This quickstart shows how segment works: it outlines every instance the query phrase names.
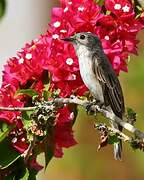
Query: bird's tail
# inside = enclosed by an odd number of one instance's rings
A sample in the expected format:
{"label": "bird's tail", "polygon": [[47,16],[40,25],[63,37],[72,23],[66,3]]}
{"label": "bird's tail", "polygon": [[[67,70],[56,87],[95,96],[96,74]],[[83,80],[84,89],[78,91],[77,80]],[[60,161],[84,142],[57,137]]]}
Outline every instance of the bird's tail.
{"label": "bird's tail", "polygon": [[[117,160],[121,160],[122,148],[122,140],[119,139],[119,141],[115,143],[114,144],[114,159]],[[120,129],[118,130],[122,131],[122,127],[120,126],[116,123],[112,122],[112,126],[116,129]]]}
{"label": "bird's tail", "polygon": [[122,146],[122,142],[120,139],[119,142],[115,143],[114,146],[114,156],[115,160],[121,160]]}

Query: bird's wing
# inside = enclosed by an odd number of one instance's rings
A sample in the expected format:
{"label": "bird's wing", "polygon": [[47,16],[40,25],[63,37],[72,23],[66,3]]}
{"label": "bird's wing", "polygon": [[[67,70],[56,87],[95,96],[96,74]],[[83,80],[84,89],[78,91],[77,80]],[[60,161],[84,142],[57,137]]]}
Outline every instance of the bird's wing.
{"label": "bird's wing", "polygon": [[115,114],[116,115],[121,118],[122,118],[124,111],[124,100],[122,91],[120,83],[117,76],[114,71],[110,63],[105,55],[101,55],[101,57],[96,54],[94,54],[93,59],[93,70],[96,75],[96,77],[99,81],[102,86],[104,99],[106,107],[108,104],[112,109]]}

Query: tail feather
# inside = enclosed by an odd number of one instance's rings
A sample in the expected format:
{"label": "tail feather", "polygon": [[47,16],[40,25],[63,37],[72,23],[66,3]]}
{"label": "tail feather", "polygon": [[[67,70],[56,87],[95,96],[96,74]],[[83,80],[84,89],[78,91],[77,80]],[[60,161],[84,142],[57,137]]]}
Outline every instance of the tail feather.
{"label": "tail feather", "polygon": [[[115,143],[114,144],[114,156],[115,160],[121,160],[122,155],[121,157],[122,151],[122,140],[119,139],[119,142]],[[122,131],[122,127],[120,126],[116,123],[112,122],[112,126],[115,128],[120,130],[121,131]]]}
{"label": "tail feather", "polygon": [[119,142],[114,144],[114,156],[115,160],[121,160],[122,146],[122,141],[120,140]]}

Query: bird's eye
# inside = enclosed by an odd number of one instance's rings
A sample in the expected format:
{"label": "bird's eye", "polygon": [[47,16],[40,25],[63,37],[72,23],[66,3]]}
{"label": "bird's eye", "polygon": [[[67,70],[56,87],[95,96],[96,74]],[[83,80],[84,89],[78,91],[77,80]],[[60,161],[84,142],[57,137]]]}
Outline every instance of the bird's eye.
{"label": "bird's eye", "polygon": [[85,35],[80,35],[80,39],[83,39],[81,40],[85,39]]}

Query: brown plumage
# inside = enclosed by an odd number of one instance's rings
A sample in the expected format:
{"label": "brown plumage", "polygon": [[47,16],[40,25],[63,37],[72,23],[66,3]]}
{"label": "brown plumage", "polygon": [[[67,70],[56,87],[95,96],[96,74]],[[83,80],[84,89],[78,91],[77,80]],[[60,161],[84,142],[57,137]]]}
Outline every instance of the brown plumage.
{"label": "brown plumage", "polygon": [[[124,112],[124,100],[122,91],[120,83],[116,74],[103,50],[103,48],[100,39],[95,35],[91,33],[87,32],[81,32],[83,33],[78,33],[73,36],[63,39],[66,41],[71,41],[74,46],[76,53],[78,57],[80,72],[83,81],[90,91],[94,98],[98,102],[100,102],[100,104],[104,104],[107,109],[111,111],[117,116],[122,119]],[[114,143],[114,155],[115,159],[121,159],[122,144],[120,139],[118,143]],[[116,122],[112,121],[111,123],[113,127],[117,129],[122,130],[122,127],[117,124]]]}
{"label": "brown plumage", "polygon": [[[119,117],[119,118],[123,118],[122,117],[124,113],[125,108],[124,107],[124,101],[122,89],[120,83],[116,74],[112,68],[112,67],[106,56],[103,54],[101,54],[101,56],[95,53],[93,56],[93,70],[102,87],[103,94],[104,98],[104,102],[105,106],[110,106],[112,109],[115,115]],[[104,64],[101,58],[104,58],[105,63]],[[96,57],[96,61],[95,59]],[[95,64],[96,63],[98,64]]]}

